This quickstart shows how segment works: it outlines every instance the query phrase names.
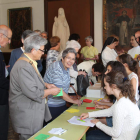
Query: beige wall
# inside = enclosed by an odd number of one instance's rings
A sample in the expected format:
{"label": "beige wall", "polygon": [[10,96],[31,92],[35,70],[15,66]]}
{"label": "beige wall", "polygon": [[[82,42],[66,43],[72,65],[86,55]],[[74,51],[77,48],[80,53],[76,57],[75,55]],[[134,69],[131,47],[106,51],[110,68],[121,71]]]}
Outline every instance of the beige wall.
{"label": "beige wall", "polygon": [[[40,29],[42,32],[44,29],[44,0],[0,0],[0,24],[3,24],[7,25],[7,9],[23,7],[32,7],[33,27],[33,30],[38,29]],[[100,52],[102,48],[103,44],[102,29],[102,18],[102,0],[94,0],[94,33],[94,46],[97,47],[98,51]],[[4,52],[11,52],[12,50],[7,46],[7,47],[1,50]]]}
{"label": "beige wall", "polygon": [[103,0],[94,0],[94,45],[98,50],[100,53],[103,45]]}
{"label": "beige wall", "polygon": [[[44,29],[44,0],[0,0],[0,24],[3,24],[8,25],[7,18],[7,9],[27,7],[32,7],[32,11],[33,25],[33,30],[38,29],[40,29],[42,32]],[[12,51],[9,47],[8,45],[6,48],[2,49],[0,49],[4,52],[10,52]]]}

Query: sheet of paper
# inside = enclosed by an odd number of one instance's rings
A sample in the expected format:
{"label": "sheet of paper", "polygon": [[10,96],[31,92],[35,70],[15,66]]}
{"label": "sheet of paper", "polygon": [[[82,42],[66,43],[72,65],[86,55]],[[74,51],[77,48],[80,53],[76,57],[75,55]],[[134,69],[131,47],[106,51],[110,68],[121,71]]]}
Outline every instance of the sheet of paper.
{"label": "sheet of paper", "polygon": [[66,139],[59,138],[55,136],[52,137],[47,140],[64,140]]}
{"label": "sheet of paper", "polygon": [[49,135],[41,134],[40,134],[36,137],[34,138],[37,140],[44,140],[49,137]]}
{"label": "sheet of paper", "polygon": [[63,96],[63,92],[61,87],[61,91],[56,95],[52,97],[54,97]]}
{"label": "sheet of paper", "polygon": [[80,112],[78,111],[80,110],[71,108],[65,111],[67,111],[67,112],[71,113]]}
{"label": "sheet of paper", "polygon": [[74,116],[69,120],[68,121],[69,123],[77,125],[87,126],[94,127],[95,124],[94,124],[90,122],[93,118],[89,118],[83,119],[83,121],[80,120],[80,117],[76,116]]}
{"label": "sheet of paper", "polygon": [[58,128],[52,128],[48,133],[52,134],[56,134],[60,135],[66,132],[67,130],[66,129]]}

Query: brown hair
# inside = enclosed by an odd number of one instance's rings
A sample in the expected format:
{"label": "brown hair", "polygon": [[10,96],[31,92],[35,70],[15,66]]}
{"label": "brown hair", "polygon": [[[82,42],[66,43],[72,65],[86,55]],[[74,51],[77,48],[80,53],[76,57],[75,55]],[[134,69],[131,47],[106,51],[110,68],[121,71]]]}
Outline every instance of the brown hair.
{"label": "brown hair", "polygon": [[58,36],[54,36],[50,38],[50,43],[52,48],[53,47],[57,46],[60,41],[60,38]]}
{"label": "brown hair", "polygon": [[117,57],[119,57],[119,61],[124,64],[126,63],[128,66],[129,70],[131,70],[131,71],[136,73],[137,75],[138,73],[138,65],[137,61],[136,61],[128,54],[123,54],[119,56]]}
{"label": "brown hair", "polygon": [[106,82],[109,83],[110,87],[111,85],[111,88],[114,83],[121,92],[120,97],[121,95],[127,98],[128,96],[130,100],[134,103],[136,103],[134,92],[133,87],[129,79],[125,77],[123,73],[121,72],[111,72],[106,75],[105,76]]}

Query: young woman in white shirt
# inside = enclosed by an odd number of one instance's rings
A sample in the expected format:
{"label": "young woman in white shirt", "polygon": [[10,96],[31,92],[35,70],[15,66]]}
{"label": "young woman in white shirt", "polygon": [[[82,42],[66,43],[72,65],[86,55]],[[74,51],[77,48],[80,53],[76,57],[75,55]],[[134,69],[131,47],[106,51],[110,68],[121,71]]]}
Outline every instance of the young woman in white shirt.
{"label": "young woman in white shirt", "polygon": [[116,61],[116,59],[118,55],[116,51],[114,50],[116,46],[117,46],[119,41],[115,38],[113,37],[108,37],[104,44],[104,45],[101,52],[101,58],[104,66],[106,67],[107,63],[110,61]]}
{"label": "young woman in white shirt", "polygon": [[130,54],[132,58],[136,58],[138,56],[134,56],[140,54],[140,47],[136,41],[135,38],[135,36],[131,36],[130,42],[132,47],[134,47],[128,51],[128,54]]}
{"label": "young woman in white shirt", "polygon": [[128,54],[123,54],[119,56],[118,55],[118,59],[117,57],[118,61],[119,61],[123,64],[125,68],[128,75],[129,80],[130,80],[134,90],[134,93],[136,101],[137,102],[139,101],[139,97],[138,88],[139,83],[137,74],[138,72],[138,66],[137,61],[136,61]]}
{"label": "young woman in white shirt", "polygon": [[[86,140],[111,140],[111,136],[112,138],[112,140],[135,140],[136,137],[140,127],[140,112],[138,106],[137,106],[135,101],[135,97],[133,93],[134,91],[131,82],[126,78],[122,72],[111,72],[107,74],[104,79],[105,87],[104,87],[108,95],[114,95],[116,98],[117,99],[115,103],[108,109],[86,113],[81,114],[81,119],[83,119],[93,117],[99,117],[112,116],[113,120],[113,126],[111,127],[107,126],[99,121],[97,118],[90,121],[95,124],[101,131],[97,130],[92,130],[87,133],[87,135]],[[104,132],[104,135],[101,134]]]}

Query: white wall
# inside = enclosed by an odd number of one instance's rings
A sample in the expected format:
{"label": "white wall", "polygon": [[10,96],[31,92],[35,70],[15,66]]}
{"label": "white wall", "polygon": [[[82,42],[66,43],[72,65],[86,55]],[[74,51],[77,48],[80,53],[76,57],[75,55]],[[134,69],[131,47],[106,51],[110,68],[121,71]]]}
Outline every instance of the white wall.
{"label": "white wall", "polygon": [[103,45],[103,0],[94,0],[94,45],[98,50],[100,53]]}
{"label": "white wall", "polygon": [[[7,18],[7,11],[8,9],[17,8],[28,7],[32,7],[32,12],[33,26],[33,30],[38,29],[42,31],[44,31],[44,0],[0,0],[0,24],[3,24],[8,25]],[[2,49],[0,49],[4,52],[10,52],[12,51],[9,47],[8,45],[6,48]]]}

